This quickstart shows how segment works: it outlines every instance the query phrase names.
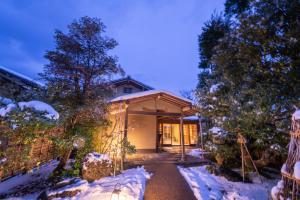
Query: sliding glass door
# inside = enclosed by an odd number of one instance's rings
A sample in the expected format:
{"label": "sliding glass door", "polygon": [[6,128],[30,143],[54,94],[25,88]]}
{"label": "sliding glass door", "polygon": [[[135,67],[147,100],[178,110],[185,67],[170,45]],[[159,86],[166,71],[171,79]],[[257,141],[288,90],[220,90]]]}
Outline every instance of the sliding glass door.
{"label": "sliding glass door", "polygon": [[181,144],[181,140],[180,133],[179,124],[172,124],[172,145],[179,145]]}
{"label": "sliding glass door", "polygon": [[[162,139],[163,145],[181,145],[180,125],[178,124],[164,123],[161,125],[163,137]],[[184,143],[185,145],[196,144],[197,140],[197,125],[195,124],[184,124]]]}
{"label": "sliding glass door", "polygon": [[163,144],[166,145],[171,145],[172,143],[172,128],[171,124],[164,124],[162,125],[163,139]]}

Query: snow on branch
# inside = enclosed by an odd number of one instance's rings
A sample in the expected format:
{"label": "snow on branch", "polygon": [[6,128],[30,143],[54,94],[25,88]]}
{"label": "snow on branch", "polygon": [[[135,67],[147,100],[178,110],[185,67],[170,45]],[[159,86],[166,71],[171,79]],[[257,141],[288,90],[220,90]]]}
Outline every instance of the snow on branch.
{"label": "snow on branch", "polygon": [[213,84],[210,88],[209,92],[212,93],[213,93],[217,92],[220,88],[220,87],[224,85],[222,82],[221,83]]}
{"label": "snow on branch", "polygon": [[46,103],[39,101],[33,100],[35,101],[22,102],[16,103],[18,104],[11,103],[1,108],[0,109],[0,115],[1,117],[5,117],[11,112],[19,107],[21,111],[22,111],[27,108],[30,108],[36,111],[43,112],[47,113],[44,116],[50,119],[57,120],[59,119],[59,114],[53,107]]}

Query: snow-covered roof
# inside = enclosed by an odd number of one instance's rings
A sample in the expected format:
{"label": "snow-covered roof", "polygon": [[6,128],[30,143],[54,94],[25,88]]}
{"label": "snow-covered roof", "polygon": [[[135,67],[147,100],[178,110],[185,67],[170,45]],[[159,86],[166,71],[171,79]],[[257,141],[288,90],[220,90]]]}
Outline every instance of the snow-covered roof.
{"label": "snow-covered roof", "polygon": [[118,86],[124,84],[130,84],[130,83],[135,85],[141,88],[146,91],[147,90],[153,90],[154,88],[147,85],[143,83],[132,78],[130,77],[132,76],[126,76],[128,77],[118,79],[116,80],[111,81],[111,85],[112,84],[116,86]]}
{"label": "snow-covered roof", "polygon": [[15,71],[5,67],[1,66],[0,65],[0,70],[5,71],[23,80],[36,84],[39,86],[43,87],[44,85],[44,84],[40,82],[29,77]]}
{"label": "snow-covered roof", "polygon": [[188,99],[177,95],[167,91],[161,90],[150,90],[148,91],[138,92],[126,95],[120,96],[115,98],[110,101],[111,103],[120,101],[124,101],[128,100],[142,97],[151,95],[160,94],[165,94],[174,97],[178,99],[180,99],[189,103],[192,103],[192,101]]}
{"label": "snow-covered roof", "polygon": [[192,121],[196,120],[194,121],[199,120],[199,117],[195,115],[193,116],[189,116],[182,118],[185,120],[186,120],[190,121],[188,120]]}

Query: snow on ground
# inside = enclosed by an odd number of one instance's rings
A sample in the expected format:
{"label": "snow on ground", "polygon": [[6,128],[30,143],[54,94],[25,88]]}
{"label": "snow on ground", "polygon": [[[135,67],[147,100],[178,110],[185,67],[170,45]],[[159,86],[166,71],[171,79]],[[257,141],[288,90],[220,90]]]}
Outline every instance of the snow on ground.
{"label": "snow on ground", "polygon": [[282,194],[280,194],[284,187],[284,185],[283,180],[281,180],[277,183],[278,184],[274,186],[271,190],[272,199],[278,199],[279,196],[283,198],[281,199],[285,199],[280,195]]}
{"label": "snow on ground", "polygon": [[188,168],[178,167],[179,171],[188,183],[194,194],[198,200],[216,199],[231,200],[265,200],[269,199],[271,187],[276,184],[276,180],[265,180],[263,184],[259,183],[252,183],[233,182],[229,181],[223,177],[217,176],[211,174],[206,170],[206,166],[201,166],[197,167],[192,167]]}
{"label": "snow on ground", "polygon": [[119,175],[102,178],[91,183],[89,183],[85,180],[79,179],[76,183],[72,184],[53,192],[48,192],[48,196],[59,194],[66,191],[73,191],[80,190],[81,192],[71,198],[64,198],[67,199],[98,200],[96,199],[107,200],[115,199],[124,200],[142,200],[143,198],[147,179],[150,179],[151,174],[145,171],[144,167],[139,167],[137,168],[129,169],[124,171]]}
{"label": "snow on ground", "polygon": [[186,154],[188,155],[200,158],[203,158],[203,154],[204,155],[209,153],[204,150],[199,148],[200,149],[192,149]]}
{"label": "snow on ground", "polygon": [[[97,199],[106,200],[116,199],[123,200],[142,200],[144,195],[146,184],[146,180],[151,178],[151,174],[146,171],[143,167],[136,167],[138,168],[129,169],[124,171],[120,174],[116,176],[105,177],[90,183],[85,180],[80,179],[76,179],[75,183],[66,186],[57,190],[48,192],[48,196],[62,193],[68,191],[73,191],[80,190],[80,192],[73,197],[59,198],[56,199],[76,199],[99,200]],[[17,176],[0,183],[0,195],[6,193],[16,191],[13,189],[22,185],[29,185],[33,182],[43,178],[44,179],[50,175],[57,165],[58,161],[53,161],[49,164],[34,170],[30,173],[23,175]],[[7,199],[12,200],[29,200],[36,199],[39,195],[41,191],[24,196],[7,198]],[[60,183],[69,181],[67,179]]]}
{"label": "snow on ground", "polygon": [[23,174],[15,176],[2,182],[0,182],[0,195],[6,193],[10,193],[14,192],[17,187],[19,188],[21,186],[29,185],[34,182],[38,181],[42,179],[47,179],[52,172],[57,166],[58,162],[57,160],[54,160],[50,162],[37,168],[35,168],[26,174],[22,175]]}

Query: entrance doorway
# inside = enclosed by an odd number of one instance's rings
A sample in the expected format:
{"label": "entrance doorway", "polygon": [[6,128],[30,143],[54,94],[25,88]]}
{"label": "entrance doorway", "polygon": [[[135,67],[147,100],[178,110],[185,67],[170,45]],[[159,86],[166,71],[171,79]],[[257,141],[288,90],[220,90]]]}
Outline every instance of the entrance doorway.
{"label": "entrance doorway", "polygon": [[[181,145],[180,125],[175,123],[164,123],[160,124],[160,127],[162,135],[162,144],[166,146],[175,145]],[[197,125],[195,124],[184,124],[184,144],[187,145],[195,145],[197,141]]]}

